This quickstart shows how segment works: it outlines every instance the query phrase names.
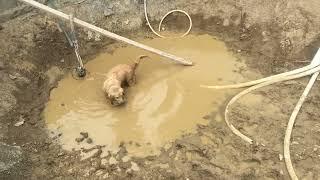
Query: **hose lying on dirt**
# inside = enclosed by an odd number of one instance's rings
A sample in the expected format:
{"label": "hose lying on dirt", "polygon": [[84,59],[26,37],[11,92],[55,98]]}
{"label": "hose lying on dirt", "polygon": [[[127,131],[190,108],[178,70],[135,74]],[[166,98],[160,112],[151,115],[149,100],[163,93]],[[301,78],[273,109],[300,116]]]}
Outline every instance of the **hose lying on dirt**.
{"label": "hose lying on dirt", "polygon": [[284,140],[284,156],[287,169],[290,176],[292,180],[299,180],[295,173],[291,160],[290,153],[290,142],[292,130],[297,116],[305,100],[319,75],[320,69],[320,49],[319,49],[310,65],[288,72],[249,82],[245,83],[235,84],[237,85],[217,86],[202,86],[202,87],[214,89],[239,88],[252,86],[245,90],[244,90],[232,98],[229,102],[226,107],[225,114],[225,120],[227,125],[231,130],[235,134],[245,141],[251,144],[254,143],[252,139],[243,134],[230,123],[228,118],[228,114],[230,106],[240,98],[245,95],[257,89],[276,83],[295,79],[304,77],[309,75],[313,75],[312,76],[305,90],[299,100],[289,120]]}
{"label": "hose lying on dirt", "polygon": [[228,113],[231,105],[243,96],[253,91],[258,89],[275,83],[291,80],[307,76],[315,73],[319,71],[320,71],[320,66],[317,66],[317,67],[299,74],[288,76],[279,77],[279,78],[264,82],[251,87],[242,91],[231,99],[227,105],[226,107],[225,114],[225,119],[226,123],[228,126],[232,131],[235,134],[241,138],[245,141],[251,144],[253,143],[253,140],[245,135],[243,134],[238,130],[229,122]]}
{"label": "hose lying on dirt", "polygon": [[216,86],[200,85],[201,87],[211,89],[231,89],[242,88],[251,86],[268,81],[278,78],[284,77],[292,75],[301,73],[312,69],[318,65],[316,64],[311,64],[304,67],[287,72],[275,75],[260,79],[252,81],[242,83],[231,85]]}
{"label": "hose lying on dirt", "polygon": [[317,73],[314,73],[309,82],[303,93],[294,109],[294,110],[289,120],[284,140],[284,157],[287,169],[290,176],[292,180],[298,180],[298,178],[295,173],[291,160],[290,153],[290,142],[292,130],[295,122],[295,120],[305,100],[314,84],[317,79],[319,72],[315,72]]}
{"label": "hose lying on dirt", "polygon": [[[189,20],[189,27],[187,31],[182,35],[180,36],[183,37],[187,35],[188,35],[192,28],[193,24],[192,25],[192,20],[189,14],[186,12],[185,11],[176,9],[177,10],[172,10],[168,12],[168,13],[163,16],[159,24],[158,29],[159,33],[161,31],[162,23],[167,16],[175,12],[179,12],[185,14]],[[144,0],[144,12],[147,23],[152,32],[158,36],[158,37],[165,38],[165,36],[163,36],[156,32],[151,25],[149,21],[149,19],[147,13],[147,0]]]}
{"label": "hose lying on dirt", "polygon": [[231,131],[245,141],[251,144],[254,143],[252,139],[243,134],[237,129],[229,122],[228,114],[230,106],[240,98],[245,95],[255,90],[275,83],[280,82],[291,80],[307,76],[313,74],[313,75],[309,83],[297,104],[289,120],[285,136],[284,143],[284,157],[287,169],[290,176],[292,180],[298,180],[293,167],[290,156],[290,142],[292,130],[295,122],[295,120],[302,106],[302,105],[311,89],[319,74],[320,68],[320,66],[317,66],[317,67],[306,72],[290,76],[284,77],[283,77],[262,83],[251,87],[243,91],[238,94],[233,98],[231,100],[227,105],[225,112],[225,121],[227,125],[231,130]]}

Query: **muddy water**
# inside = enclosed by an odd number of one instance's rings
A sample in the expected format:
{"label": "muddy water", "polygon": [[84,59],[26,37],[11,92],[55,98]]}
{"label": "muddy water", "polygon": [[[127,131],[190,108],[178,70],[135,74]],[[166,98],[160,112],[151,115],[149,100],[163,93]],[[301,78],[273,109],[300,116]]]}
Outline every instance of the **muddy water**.
{"label": "muddy water", "polygon": [[[65,149],[79,149],[83,147],[87,148],[97,144],[106,145],[106,149],[115,150],[121,142],[125,142],[130,154],[140,156],[156,153],[165,143],[172,141],[185,133],[191,133],[195,131],[197,124],[204,124],[208,123],[203,118],[206,114],[215,110],[224,102],[227,96],[227,91],[210,91],[199,87],[200,84],[223,84],[243,80],[236,70],[245,65],[236,60],[227,50],[223,42],[219,41],[208,35],[201,35],[175,39],[156,39],[139,41],[152,46],[185,57],[197,64],[195,66],[189,67],[178,65],[160,57],[132,47],[118,48],[115,52],[102,54],[85,65],[90,74],[83,80],[74,80],[71,75],[67,75],[51,93],[50,100],[47,105],[44,114],[49,129],[61,132],[60,142]],[[107,102],[101,89],[106,74],[110,68],[120,63],[131,63],[134,58],[142,54],[148,54],[152,60],[146,60],[141,63],[137,71],[137,84],[127,91],[128,105],[119,108],[111,107]],[[93,141],[92,145],[84,142],[78,144],[75,140],[81,131],[88,132]]]}

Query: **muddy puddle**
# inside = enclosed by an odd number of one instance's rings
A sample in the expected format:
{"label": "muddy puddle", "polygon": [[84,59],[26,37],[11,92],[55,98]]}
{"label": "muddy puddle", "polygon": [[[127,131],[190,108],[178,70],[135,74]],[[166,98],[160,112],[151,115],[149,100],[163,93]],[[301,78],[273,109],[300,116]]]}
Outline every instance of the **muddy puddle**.
{"label": "muddy puddle", "polygon": [[[47,124],[50,131],[57,131],[61,133],[59,140],[63,148],[68,150],[84,148],[89,148],[95,145],[105,145],[107,150],[116,150],[120,143],[124,142],[130,155],[141,156],[156,154],[160,147],[184,134],[195,132],[197,124],[204,124],[208,123],[203,117],[207,114],[220,108],[228,96],[229,91],[212,91],[200,88],[199,84],[222,84],[243,81],[243,77],[236,72],[245,65],[231,55],[223,43],[208,35],[190,36],[183,38],[174,38],[138,40],[153,47],[165,50],[179,56],[185,57],[197,64],[191,67],[178,65],[168,60],[133,47],[127,47],[119,48],[112,53],[106,53],[100,55],[86,64],[89,74],[84,80],[75,80],[70,74],[60,81],[58,87],[52,91],[44,113]],[[148,54],[152,60],[144,60],[140,65],[137,71],[137,84],[127,91],[128,102],[126,106],[118,108],[111,107],[106,100],[101,88],[106,74],[110,68],[120,63],[130,63],[140,54]],[[87,132],[93,143],[89,143],[85,140],[79,143],[75,141],[80,132]],[[222,117],[216,120],[221,121]]]}

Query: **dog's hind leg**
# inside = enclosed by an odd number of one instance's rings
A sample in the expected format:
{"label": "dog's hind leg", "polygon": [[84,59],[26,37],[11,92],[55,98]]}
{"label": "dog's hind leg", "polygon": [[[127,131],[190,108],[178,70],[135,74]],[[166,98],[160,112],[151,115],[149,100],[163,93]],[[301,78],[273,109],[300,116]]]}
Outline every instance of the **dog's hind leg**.
{"label": "dog's hind leg", "polygon": [[127,74],[126,77],[126,81],[129,86],[132,86],[136,84],[136,75],[134,74]]}

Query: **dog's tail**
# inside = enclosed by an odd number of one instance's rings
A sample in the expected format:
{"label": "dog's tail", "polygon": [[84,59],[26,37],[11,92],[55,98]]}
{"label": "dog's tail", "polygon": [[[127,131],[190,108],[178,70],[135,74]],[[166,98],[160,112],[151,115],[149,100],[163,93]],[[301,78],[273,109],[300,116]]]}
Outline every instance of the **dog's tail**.
{"label": "dog's tail", "polygon": [[142,59],[147,58],[151,58],[149,56],[145,55],[141,55],[139,56],[138,56],[136,60],[134,61],[133,68],[134,72],[135,71],[139,65]]}

